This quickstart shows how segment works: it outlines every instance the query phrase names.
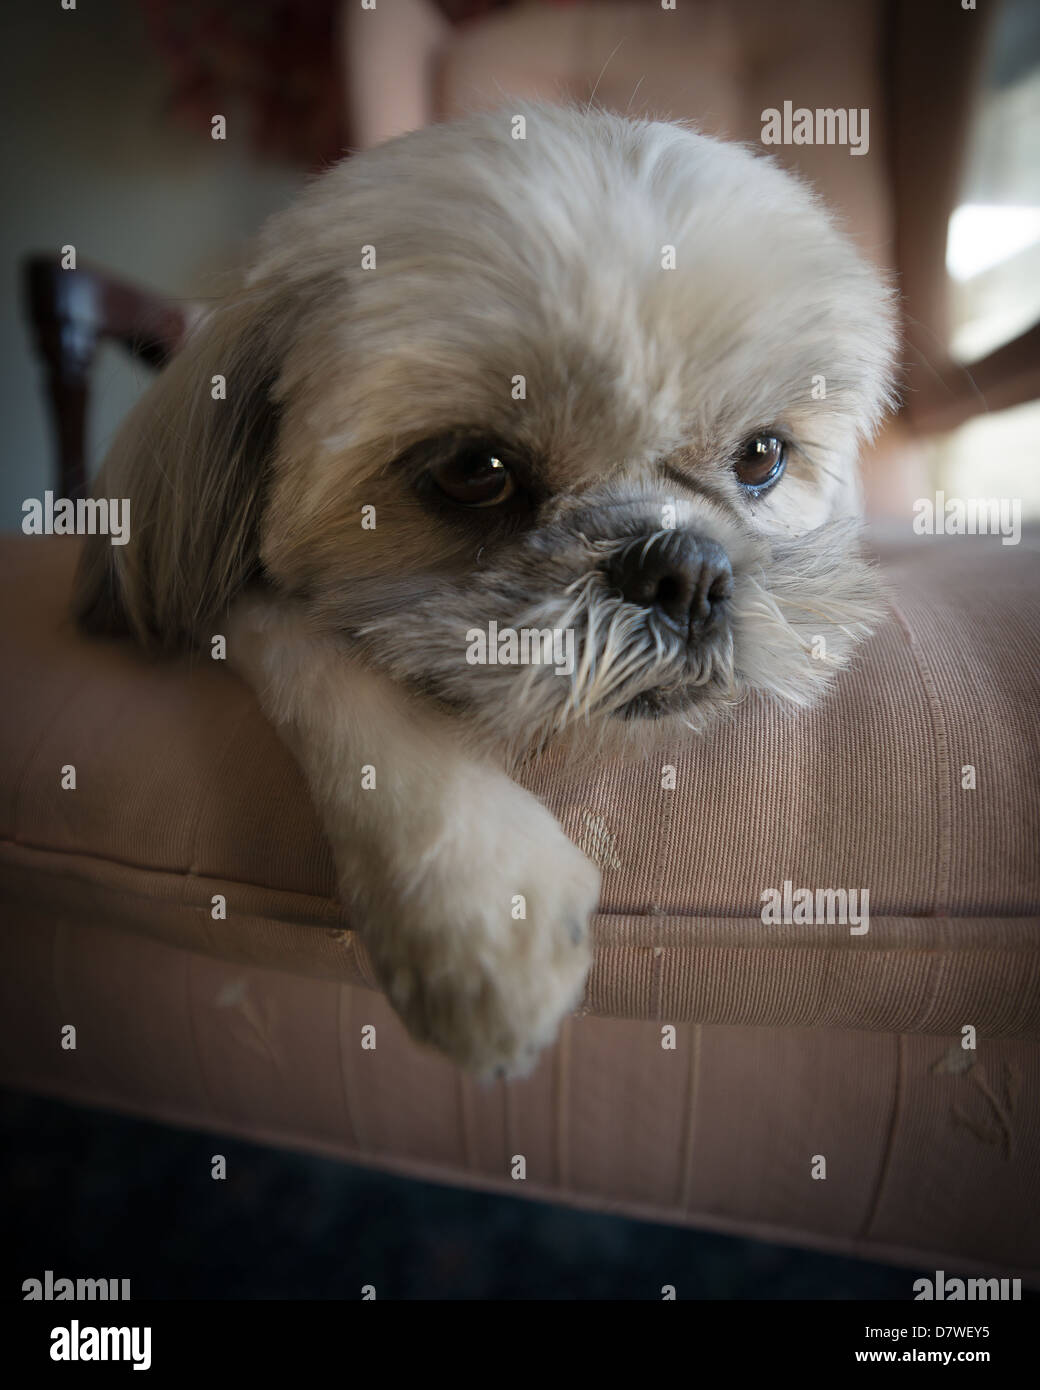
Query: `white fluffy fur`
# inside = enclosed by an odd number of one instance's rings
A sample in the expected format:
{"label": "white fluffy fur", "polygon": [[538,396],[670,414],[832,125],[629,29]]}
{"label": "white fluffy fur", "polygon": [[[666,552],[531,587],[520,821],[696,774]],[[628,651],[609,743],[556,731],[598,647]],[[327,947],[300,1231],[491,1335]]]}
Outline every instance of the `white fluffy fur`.
{"label": "white fluffy fur", "polygon": [[[577,1006],[591,960],[586,928],[599,894],[599,872],[566,837],[549,812],[491,762],[469,755],[452,722],[407,698],[391,680],[360,667],[336,638],[310,633],[292,603],[248,596],[239,603],[229,637],[237,668],[257,691],[268,714],[301,763],[331,843],[344,898],[354,905],[374,965],[391,1001],[419,1040],[434,1043],[459,1063],[485,1074],[523,1072],[554,1035],[562,1014]],[[361,768],[376,768],[377,787],[361,792]],[[524,896],[525,917],[512,915],[516,895]]]}

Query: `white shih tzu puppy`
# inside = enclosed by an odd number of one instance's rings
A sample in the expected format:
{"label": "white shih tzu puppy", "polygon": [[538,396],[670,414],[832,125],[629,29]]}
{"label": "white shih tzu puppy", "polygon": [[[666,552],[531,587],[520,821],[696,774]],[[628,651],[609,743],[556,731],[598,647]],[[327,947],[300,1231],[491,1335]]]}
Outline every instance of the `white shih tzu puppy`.
{"label": "white shih tzu puppy", "polygon": [[[89,630],[130,632],[139,642],[170,648],[227,636],[229,656],[297,756],[335,854],[341,891],[389,998],[412,1033],[482,1074],[522,1074],[582,995],[600,875],[539,802],[509,778],[518,761],[548,745],[623,751],[704,727],[747,689],[803,705],[815,699],[876,612],[875,579],[855,550],[856,454],[887,408],[894,338],[890,294],[803,185],[764,158],[673,125],[537,105],[426,129],[340,163],[268,225],[243,287],[204,322],[130,415],[105,465],[98,492],[131,499],[132,539],[119,548],[91,538],[78,581],[78,615]],[[474,663],[485,633],[490,648],[507,638],[499,660]]]}

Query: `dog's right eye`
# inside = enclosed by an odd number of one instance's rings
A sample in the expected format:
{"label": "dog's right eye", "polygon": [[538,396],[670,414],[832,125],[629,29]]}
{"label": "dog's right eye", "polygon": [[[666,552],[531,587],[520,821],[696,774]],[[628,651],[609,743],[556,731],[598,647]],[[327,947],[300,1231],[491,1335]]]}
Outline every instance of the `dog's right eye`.
{"label": "dog's right eye", "polygon": [[429,475],[442,493],[459,505],[470,507],[489,507],[498,505],[512,496],[516,490],[515,475],[507,463],[492,446],[474,445],[463,448],[429,469]]}
{"label": "dog's right eye", "polygon": [[734,461],[734,466],[738,479],[748,494],[753,497],[761,496],[779,481],[785,471],[787,458],[787,446],[784,440],[770,432],[762,432],[745,441]]}

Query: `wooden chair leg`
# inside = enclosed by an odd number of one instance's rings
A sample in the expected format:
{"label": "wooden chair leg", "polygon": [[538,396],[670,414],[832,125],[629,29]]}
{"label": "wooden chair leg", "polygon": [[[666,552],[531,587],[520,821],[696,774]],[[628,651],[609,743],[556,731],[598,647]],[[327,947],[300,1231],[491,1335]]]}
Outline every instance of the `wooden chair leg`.
{"label": "wooden chair leg", "polygon": [[128,283],[100,267],[81,264],[77,269],[63,269],[60,258],[53,253],[30,255],[23,263],[23,279],[27,310],[38,355],[43,362],[57,454],[57,482],[63,496],[74,499],[87,491],[86,425],[89,402],[90,374],[100,340],[114,341],[152,368],[158,370],[181,344],[191,324],[200,316],[198,307],[162,296]]}
{"label": "wooden chair leg", "polygon": [[85,494],[87,487],[85,435],[88,403],[89,374],[96,354],[100,331],[95,289],[90,277],[62,268],[54,258],[33,257],[24,264],[25,288],[37,352],[43,364],[57,450],[58,482],[62,496],[72,498]]}

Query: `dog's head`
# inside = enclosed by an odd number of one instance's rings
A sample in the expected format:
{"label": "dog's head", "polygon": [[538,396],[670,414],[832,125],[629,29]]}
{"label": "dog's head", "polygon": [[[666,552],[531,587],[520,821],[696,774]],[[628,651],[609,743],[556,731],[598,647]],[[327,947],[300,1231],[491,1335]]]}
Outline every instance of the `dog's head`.
{"label": "dog's head", "polygon": [[107,553],[108,580],[95,575],[83,601],[87,616],[169,641],[212,631],[237,588],[255,573],[306,602],[317,622],[344,634],[364,658],[497,740],[524,749],[577,725],[634,728],[669,717],[697,726],[745,687],[807,702],[873,613],[872,575],[855,554],[856,454],[886,409],[894,338],[889,294],[806,188],[769,161],[674,125],[534,106],[420,131],[338,165],[268,226],[246,284],[175,360],[123,429],[103,484],[131,497],[132,544]]}

